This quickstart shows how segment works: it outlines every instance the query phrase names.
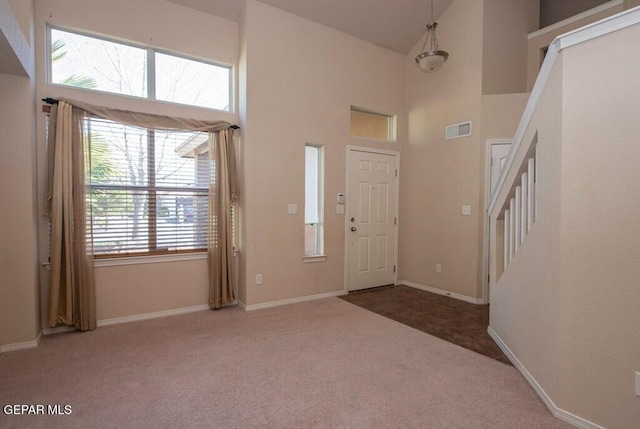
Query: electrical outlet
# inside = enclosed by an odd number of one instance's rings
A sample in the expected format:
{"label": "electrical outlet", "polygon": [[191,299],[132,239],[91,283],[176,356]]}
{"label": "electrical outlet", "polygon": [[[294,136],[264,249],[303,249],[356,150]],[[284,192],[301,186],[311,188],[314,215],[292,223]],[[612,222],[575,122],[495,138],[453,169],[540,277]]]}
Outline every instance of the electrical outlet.
{"label": "electrical outlet", "polygon": [[442,268],[441,264],[436,264],[436,273],[442,273]]}
{"label": "electrical outlet", "polygon": [[469,205],[463,205],[462,208],[462,215],[468,216],[471,215],[471,206]]}
{"label": "electrical outlet", "polygon": [[297,214],[298,209],[297,204],[289,204],[288,207],[288,214],[293,215],[293,214]]}
{"label": "electrical outlet", "polygon": [[260,285],[263,284],[263,275],[261,274],[257,274],[256,277],[256,285]]}

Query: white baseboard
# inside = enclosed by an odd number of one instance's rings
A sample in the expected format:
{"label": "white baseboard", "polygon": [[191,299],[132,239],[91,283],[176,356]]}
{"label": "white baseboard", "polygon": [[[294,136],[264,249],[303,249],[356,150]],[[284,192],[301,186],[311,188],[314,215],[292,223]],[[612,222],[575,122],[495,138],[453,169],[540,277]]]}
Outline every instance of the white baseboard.
{"label": "white baseboard", "polygon": [[151,319],[163,317],[172,316],[207,310],[210,309],[209,305],[206,304],[200,305],[175,309],[141,314],[108,319],[98,320],[96,325],[99,327],[108,326],[118,324]]}
{"label": "white baseboard", "polygon": [[35,340],[22,342],[17,343],[7,344],[0,346],[0,353],[2,353],[20,350],[33,348],[37,348],[42,338],[43,333],[41,330],[40,332]]}
{"label": "white baseboard", "polygon": [[[99,327],[144,320],[177,315],[207,310],[210,308],[207,304],[181,308],[156,312],[134,315],[117,318],[98,320],[96,325]],[[45,328],[43,332],[46,335],[50,335],[67,332],[74,331],[75,327],[65,326],[59,326],[54,328]]]}
{"label": "white baseboard", "polygon": [[70,332],[75,330],[75,328],[70,326],[57,326],[59,327],[50,328],[46,328],[42,331],[45,336],[57,334],[59,333]]}
{"label": "white baseboard", "polygon": [[252,311],[296,303],[332,297],[342,296],[347,294],[347,292],[343,290],[338,291],[306,296],[276,301],[258,304],[248,305],[244,303],[239,302],[239,305],[246,311]]}
{"label": "white baseboard", "polygon": [[503,352],[520,372],[545,404],[553,416],[574,426],[581,429],[606,429],[601,426],[575,415],[556,406],[554,402],[548,395],[542,387],[528,371],[494,330],[489,326],[486,330]]}
{"label": "white baseboard", "polygon": [[483,300],[479,298],[475,298],[454,292],[449,291],[426,285],[404,280],[401,280],[397,283],[417,289],[441,295],[450,297],[456,299],[474,304],[484,304]]}

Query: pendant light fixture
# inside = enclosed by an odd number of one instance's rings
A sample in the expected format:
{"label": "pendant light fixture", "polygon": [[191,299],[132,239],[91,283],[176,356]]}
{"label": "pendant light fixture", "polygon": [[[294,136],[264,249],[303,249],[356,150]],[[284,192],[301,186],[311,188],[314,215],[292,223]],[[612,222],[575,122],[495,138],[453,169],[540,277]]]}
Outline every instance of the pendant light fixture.
{"label": "pendant light fixture", "polygon": [[[431,22],[426,25],[427,31],[422,48],[421,53],[416,56],[415,60],[422,70],[429,73],[434,72],[440,69],[448,58],[449,54],[445,51],[439,49],[436,33],[437,22],[433,22],[433,0],[431,0]],[[427,42],[430,42],[428,50],[424,49],[427,47]]]}

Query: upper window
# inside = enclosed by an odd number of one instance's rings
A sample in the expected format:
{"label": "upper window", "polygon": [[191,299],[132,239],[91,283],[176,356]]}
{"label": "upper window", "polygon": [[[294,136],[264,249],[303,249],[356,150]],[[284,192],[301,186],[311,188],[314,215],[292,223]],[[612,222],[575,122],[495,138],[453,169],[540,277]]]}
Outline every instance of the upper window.
{"label": "upper window", "polygon": [[231,68],[149,49],[57,29],[50,27],[50,56],[51,83],[93,90],[202,107],[231,112]]}
{"label": "upper window", "polygon": [[351,106],[351,136],[360,137],[384,141],[391,141],[395,140],[394,122],[394,117],[387,115],[375,113]]}

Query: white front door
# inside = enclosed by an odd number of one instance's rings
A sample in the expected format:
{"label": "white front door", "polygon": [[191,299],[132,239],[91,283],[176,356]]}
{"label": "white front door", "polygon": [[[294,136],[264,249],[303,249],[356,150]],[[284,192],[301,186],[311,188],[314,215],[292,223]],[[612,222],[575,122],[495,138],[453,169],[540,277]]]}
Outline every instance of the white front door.
{"label": "white front door", "polygon": [[396,275],[397,200],[398,158],[396,154],[376,153],[350,148],[349,157],[347,195],[348,199],[347,228],[348,239],[347,262],[348,269],[347,278],[349,291],[394,284]]}

